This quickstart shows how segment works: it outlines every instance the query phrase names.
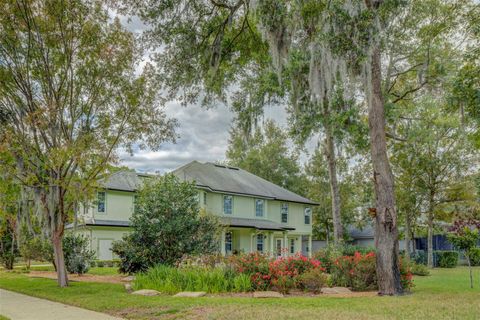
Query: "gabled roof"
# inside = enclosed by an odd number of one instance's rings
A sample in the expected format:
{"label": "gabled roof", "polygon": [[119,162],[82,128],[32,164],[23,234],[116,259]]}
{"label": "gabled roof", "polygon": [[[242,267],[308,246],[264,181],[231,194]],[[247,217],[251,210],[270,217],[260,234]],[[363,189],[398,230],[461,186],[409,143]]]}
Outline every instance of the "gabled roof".
{"label": "gabled roof", "polygon": [[138,190],[141,186],[144,178],[153,177],[150,175],[142,174],[132,171],[118,171],[99,181],[100,186],[107,189],[126,191],[130,191],[132,192]]}
{"label": "gabled roof", "polygon": [[228,166],[209,163],[202,163],[195,161],[189,163],[171,172],[184,181],[195,181],[198,187],[208,189],[214,192],[218,192],[252,196],[270,199],[308,204],[316,205],[317,203],[283,188],[255,175],[248,172],[242,169]]}

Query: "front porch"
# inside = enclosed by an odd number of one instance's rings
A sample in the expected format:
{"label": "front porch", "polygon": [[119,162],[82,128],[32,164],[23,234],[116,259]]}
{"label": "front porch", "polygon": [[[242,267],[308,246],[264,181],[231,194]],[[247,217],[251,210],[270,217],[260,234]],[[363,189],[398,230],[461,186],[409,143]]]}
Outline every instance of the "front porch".
{"label": "front porch", "polygon": [[287,256],[300,253],[311,258],[312,236],[310,234],[295,232],[295,229],[282,224],[267,220],[239,218],[226,218],[221,220],[224,227],[222,231],[220,247],[222,255],[227,255],[243,253],[260,252],[277,256]]}

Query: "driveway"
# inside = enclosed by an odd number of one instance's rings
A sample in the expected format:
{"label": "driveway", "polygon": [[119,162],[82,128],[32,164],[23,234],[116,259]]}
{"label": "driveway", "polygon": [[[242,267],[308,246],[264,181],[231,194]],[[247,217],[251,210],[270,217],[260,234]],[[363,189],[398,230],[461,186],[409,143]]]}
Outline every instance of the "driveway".
{"label": "driveway", "polygon": [[6,316],[12,320],[98,320],[121,320],[121,319],[101,313],[63,304],[29,296],[1,289],[0,290],[0,314]]}

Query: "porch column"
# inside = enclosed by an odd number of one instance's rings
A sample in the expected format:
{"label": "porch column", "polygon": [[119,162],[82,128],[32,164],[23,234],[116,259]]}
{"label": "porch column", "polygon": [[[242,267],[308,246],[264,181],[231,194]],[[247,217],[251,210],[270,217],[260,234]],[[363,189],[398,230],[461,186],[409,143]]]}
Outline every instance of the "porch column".
{"label": "porch column", "polygon": [[275,256],[274,249],[274,232],[270,232],[270,252],[272,256]]}
{"label": "porch column", "polygon": [[225,246],[225,237],[226,233],[225,229],[222,229],[221,236],[220,246],[221,246],[220,250],[222,255],[224,256],[226,255]]}
{"label": "porch column", "polygon": [[283,234],[284,238],[282,251],[282,255],[284,256],[288,256],[288,249],[287,251],[288,245],[287,232],[284,232]]}
{"label": "porch column", "polygon": [[250,235],[250,252],[253,253],[254,251],[254,239],[255,233],[253,230]]}
{"label": "porch column", "polygon": [[312,235],[310,235],[312,234],[308,235],[308,257],[310,257],[311,259],[312,255]]}

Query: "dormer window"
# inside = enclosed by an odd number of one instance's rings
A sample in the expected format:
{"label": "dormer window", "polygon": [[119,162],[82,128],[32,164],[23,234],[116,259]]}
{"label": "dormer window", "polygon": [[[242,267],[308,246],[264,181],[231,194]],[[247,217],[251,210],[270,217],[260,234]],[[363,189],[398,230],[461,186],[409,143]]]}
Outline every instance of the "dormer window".
{"label": "dormer window", "polygon": [[228,214],[231,215],[233,211],[233,196],[229,195],[224,195],[223,198],[223,210],[224,214]]}
{"label": "dormer window", "polygon": [[97,212],[100,213],[105,213],[106,211],[106,193],[102,191],[97,193]]}
{"label": "dormer window", "polygon": [[310,207],[306,207],[304,211],[304,223],[307,225],[311,224],[311,219],[312,209]]}
{"label": "dormer window", "polygon": [[256,217],[263,217],[264,215],[264,200],[262,199],[255,199],[255,213]]}

